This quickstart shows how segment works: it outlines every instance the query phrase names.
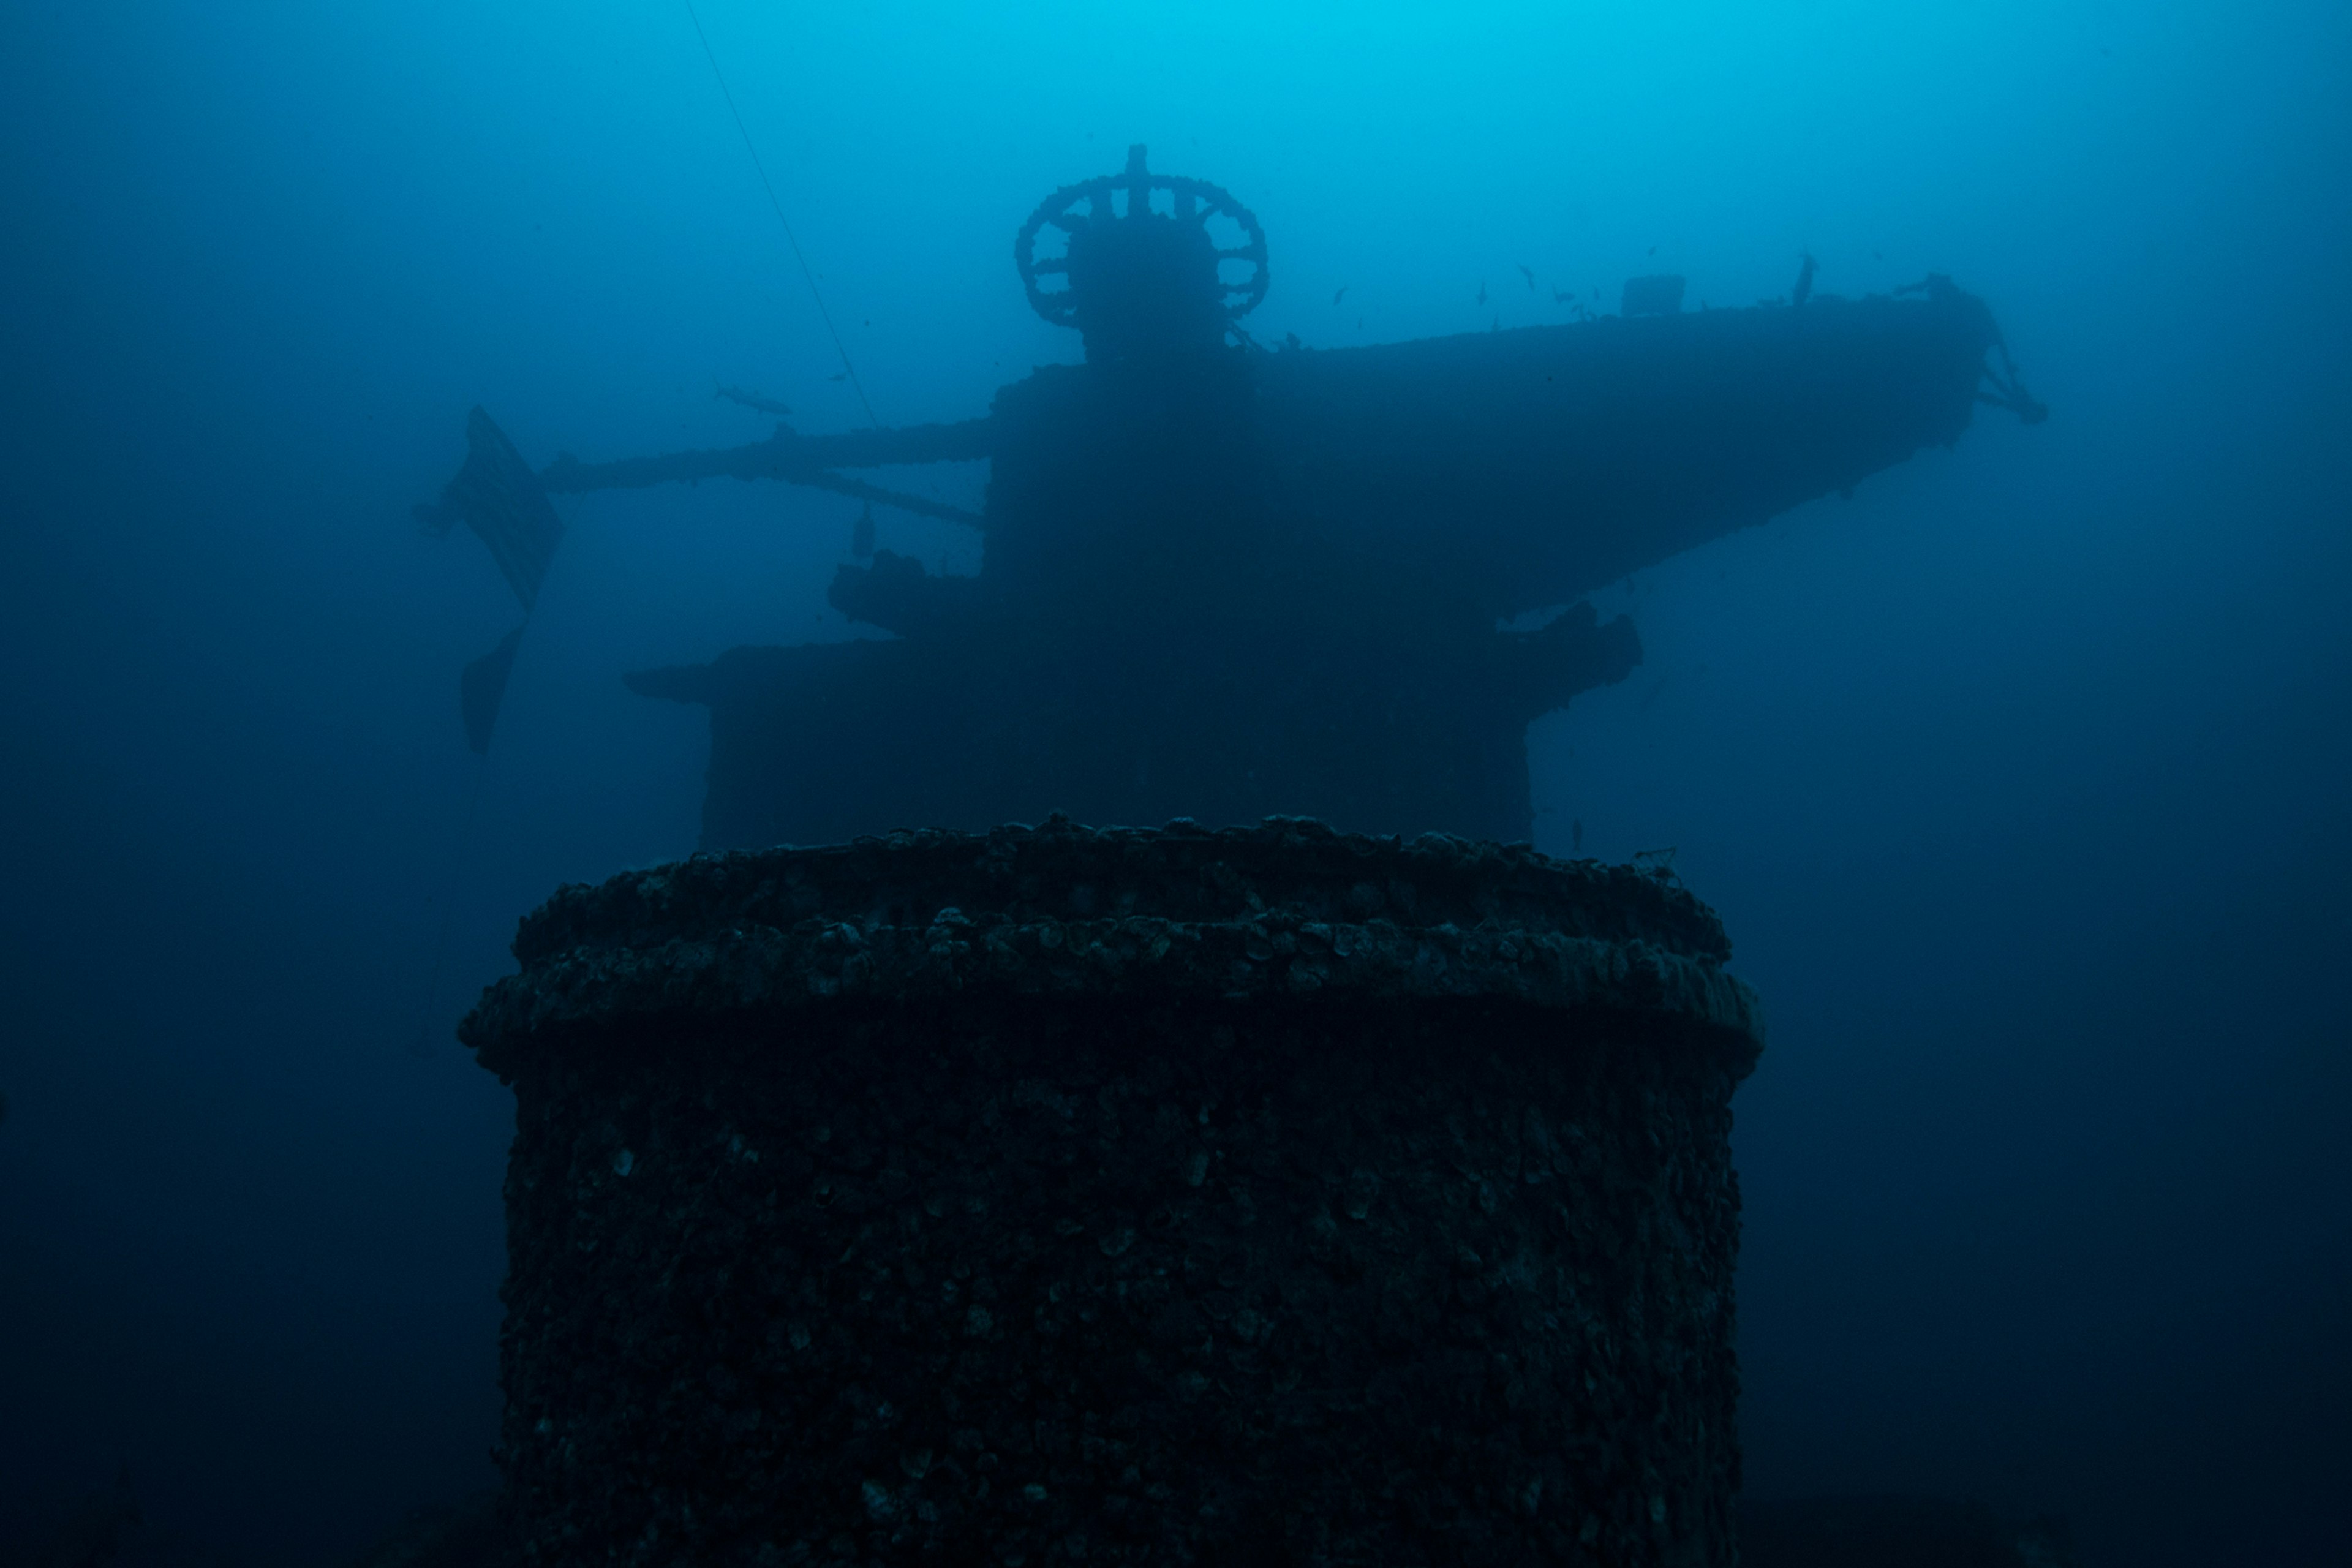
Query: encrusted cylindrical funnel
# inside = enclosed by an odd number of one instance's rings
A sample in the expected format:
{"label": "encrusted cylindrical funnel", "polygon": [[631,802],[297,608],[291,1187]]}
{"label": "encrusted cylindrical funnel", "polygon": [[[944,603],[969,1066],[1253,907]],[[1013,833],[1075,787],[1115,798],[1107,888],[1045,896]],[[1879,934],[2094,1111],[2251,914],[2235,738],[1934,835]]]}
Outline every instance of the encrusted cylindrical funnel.
{"label": "encrusted cylindrical funnel", "polygon": [[1713,914],[1660,877],[1448,838],[1369,840],[1279,818],[1256,828],[899,834],[837,847],[724,854],[562,891],[520,928],[518,973],[489,990],[463,1035],[519,1096],[509,1177],[503,1460],[526,1562],[731,1564],[869,1562],[1729,1564],[1737,1467],[1732,1279],[1738,1220],[1728,1100],[1759,1049],[1759,1016]]}

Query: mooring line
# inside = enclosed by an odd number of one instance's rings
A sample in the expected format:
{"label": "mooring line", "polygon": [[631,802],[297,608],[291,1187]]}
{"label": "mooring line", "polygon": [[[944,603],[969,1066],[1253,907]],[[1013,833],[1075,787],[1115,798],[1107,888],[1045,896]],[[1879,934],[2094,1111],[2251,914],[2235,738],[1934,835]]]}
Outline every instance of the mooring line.
{"label": "mooring line", "polygon": [[870,423],[879,429],[879,421],[818,287],[817,281],[761,161],[711,47],[692,0],[683,0],[716,80],[780,223],[821,317]]}

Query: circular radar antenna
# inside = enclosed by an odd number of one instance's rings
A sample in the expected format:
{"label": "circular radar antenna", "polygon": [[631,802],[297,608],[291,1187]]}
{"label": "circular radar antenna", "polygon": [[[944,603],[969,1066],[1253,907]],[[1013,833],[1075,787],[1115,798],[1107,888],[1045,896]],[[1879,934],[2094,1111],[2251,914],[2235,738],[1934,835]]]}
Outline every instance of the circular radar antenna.
{"label": "circular radar antenna", "polygon": [[1269,283],[1265,233],[1256,217],[1227,191],[1209,182],[1149,172],[1143,144],[1131,146],[1124,172],[1062,187],[1037,206],[1015,237],[1015,260],[1031,306],[1045,321],[1083,331],[1089,360],[1128,358],[1216,348],[1232,324],[1263,300]]}

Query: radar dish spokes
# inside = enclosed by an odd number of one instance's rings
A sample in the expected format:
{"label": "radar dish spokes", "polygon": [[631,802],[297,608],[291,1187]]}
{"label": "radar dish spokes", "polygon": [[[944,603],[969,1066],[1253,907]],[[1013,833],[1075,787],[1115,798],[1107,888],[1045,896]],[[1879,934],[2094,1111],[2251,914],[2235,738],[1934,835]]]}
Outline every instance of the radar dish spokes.
{"label": "radar dish spokes", "polygon": [[[1230,323],[1253,310],[1264,299],[1269,283],[1265,235],[1256,216],[1222,186],[1202,180],[1151,173],[1146,166],[1144,144],[1134,144],[1123,172],[1065,186],[1049,195],[1030,216],[1016,236],[1015,258],[1029,302],[1040,317],[1058,326],[1079,326],[1077,300],[1068,282],[1067,256],[1038,253],[1049,228],[1066,237],[1097,227],[1158,217],[1202,229],[1209,237],[1216,263],[1221,310]],[[1221,220],[1240,232],[1238,244],[1219,245],[1210,226]],[[1241,271],[1239,279],[1228,278],[1228,268]]]}

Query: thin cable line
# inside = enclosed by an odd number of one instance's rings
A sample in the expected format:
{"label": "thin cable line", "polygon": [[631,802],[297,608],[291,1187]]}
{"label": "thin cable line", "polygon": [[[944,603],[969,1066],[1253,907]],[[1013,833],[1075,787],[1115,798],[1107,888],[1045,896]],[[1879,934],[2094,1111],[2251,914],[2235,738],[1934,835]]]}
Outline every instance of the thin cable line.
{"label": "thin cable line", "polygon": [[841,336],[824,300],[814,274],[783,209],[730,89],[691,0],[684,1],[717,82],[793,251],[817,309],[870,423],[878,428],[880,424]]}

